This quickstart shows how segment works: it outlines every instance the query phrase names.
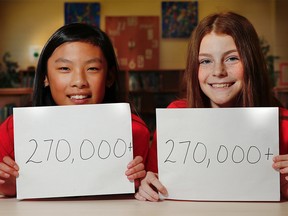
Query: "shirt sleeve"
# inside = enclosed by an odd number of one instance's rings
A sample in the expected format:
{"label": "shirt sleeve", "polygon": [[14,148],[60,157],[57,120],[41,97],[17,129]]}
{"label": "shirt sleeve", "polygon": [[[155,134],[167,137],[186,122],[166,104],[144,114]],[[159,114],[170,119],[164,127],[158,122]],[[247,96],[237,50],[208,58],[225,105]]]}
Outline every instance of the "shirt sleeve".
{"label": "shirt sleeve", "polygon": [[288,110],[283,108],[280,108],[280,119],[279,124],[280,122],[280,129],[279,127],[280,133],[279,131],[280,148],[280,154],[288,154]]}
{"label": "shirt sleeve", "polygon": [[13,117],[11,114],[0,126],[0,161],[3,161],[3,157],[6,156],[10,156],[14,161],[14,140],[13,121]]}
{"label": "shirt sleeve", "polygon": [[148,129],[148,128],[142,119],[138,116],[134,114],[132,114],[132,126],[133,146],[133,151],[134,157],[139,155],[143,157],[144,162],[146,161],[148,153],[150,138],[150,132]]}
{"label": "shirt sleeve", "polygon": [[[148,157],[146,163],[146,170],[149,171],[153,172],[158,173],[158,169],[157,152],[157,135],[155,130],[153,137],[151,146],[148,153]],[[187,108],[187,101],[185,100],[176,100],[169,104],[167,108]]]}

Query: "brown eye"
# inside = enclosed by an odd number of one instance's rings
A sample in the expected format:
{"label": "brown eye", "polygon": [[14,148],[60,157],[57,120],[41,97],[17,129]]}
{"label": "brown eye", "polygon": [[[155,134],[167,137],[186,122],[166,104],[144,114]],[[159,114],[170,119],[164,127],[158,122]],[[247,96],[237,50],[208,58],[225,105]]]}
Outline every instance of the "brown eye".
{"label": "brown eye", "polygon": [[97,67],[89,67],[87,71],[90,72],[96,72],[100,71],[101,68]]}
{"label": "brown eye", "polygon": [[99,70],[99,69],[95,67],[92,67],[87,70],[95,71]]}
{"label": "brown eye", "polygon": [[63,72],[66,72],[70,70],[68,67],[60,67],[59,70]]}

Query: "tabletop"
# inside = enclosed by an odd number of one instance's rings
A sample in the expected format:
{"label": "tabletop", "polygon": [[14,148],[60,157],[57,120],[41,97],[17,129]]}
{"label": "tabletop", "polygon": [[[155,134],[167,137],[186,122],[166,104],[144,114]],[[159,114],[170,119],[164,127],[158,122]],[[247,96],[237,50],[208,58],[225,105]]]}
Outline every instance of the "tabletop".
{"label": "tabletop", "polygon": [[165,200],[158,202],[139,201],[133,198],[133,196],[123,196],[105,196],[74,198],[41,199],[35,200],[18,200],[14,198],[10,198],[0,197],[0,215],[3,216],[49,216],[67,215],[70,216],[82,216],[99,215],[104,216],[108,215],[129,216],[162,216],[187,215],[191,216],[195,215],[200,216],[215,216],[219,215],[224,216],[236,216],[241,215],[250,216],[287,216],[288,210],[288,201],[284,202],[204,202]]}

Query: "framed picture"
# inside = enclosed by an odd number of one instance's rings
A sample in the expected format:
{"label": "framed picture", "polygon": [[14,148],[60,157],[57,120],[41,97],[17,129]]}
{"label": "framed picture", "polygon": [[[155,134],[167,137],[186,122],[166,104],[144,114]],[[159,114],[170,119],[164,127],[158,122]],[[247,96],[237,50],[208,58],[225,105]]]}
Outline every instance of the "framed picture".
{"label": "framed picture", "polygon": [[283,86],[287,86],[288,84],[288,62],[283,62],[285,63],[280,63],[280,85]]}
{"label": "framed picture", "polygon": [[74,23],[85,23],[90,24],[96,26],[100,26],[100,3],[65,3],[65,8],[64,6],[65,14],[65,24]]}
{"label": "framed picture", "polygon": [[176,1],[178,2],[174,2],[168,1],[170,2],[162,2],[162,38],[189,38],[193,29],[195,28],[198,23],[198,3],[197,1],[193,2],[182,2]]}

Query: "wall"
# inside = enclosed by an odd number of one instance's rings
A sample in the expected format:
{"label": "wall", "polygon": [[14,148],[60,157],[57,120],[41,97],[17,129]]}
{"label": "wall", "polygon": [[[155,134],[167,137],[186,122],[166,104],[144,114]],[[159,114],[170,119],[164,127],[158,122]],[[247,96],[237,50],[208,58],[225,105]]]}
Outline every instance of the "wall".
{"label": "wall", "polygon": [[[1,23],[0,46],[0,57],[2,57],[4,52],[9,51],[12,55],[11,60],[18,62],[21,68],[25,68],[36,63],[29,59],[29,47],[36,45],[42,47],[50,35],[59,27],[64,24],[64,4],[65,0],[0,0],[0,17]],[[254,25],[259,35],[267,40],[271,44],[272,52],[276,54],[281,54],[281,57],[288,61],[287,44],[288,32],[287,17],[288,5],[286,0],[199,0],[199,19],[213,12],[225,10],[232,10],[246,16]],[[101,28],[105,29],[104,22],[105,16],[134,15],[156,15],[161,16],[161,0],[83,0],[83,2],[101,2]],[[185,66],[188,39],[161,39],[160,44],[160,69],[167,69],[184,68]],[[68,2],[81,2],[81,0],[71,0]]]}
{"label": "wall", "polygon": [[[281,58],[276,62],[279,63],[284,62],[288,62],[288,1],[286,0],[277,0],[277,3],[275,9],[276,18],[275,23],[275,31],[274,31],[276,36],[275,38],[274,49],[274,53]],[[278,71],[278,64],[276,64],[276,68]]]}

